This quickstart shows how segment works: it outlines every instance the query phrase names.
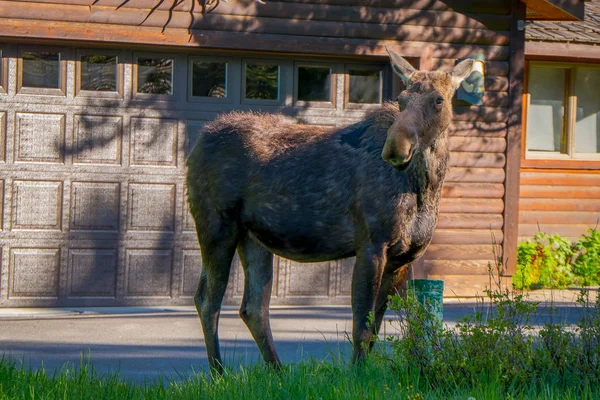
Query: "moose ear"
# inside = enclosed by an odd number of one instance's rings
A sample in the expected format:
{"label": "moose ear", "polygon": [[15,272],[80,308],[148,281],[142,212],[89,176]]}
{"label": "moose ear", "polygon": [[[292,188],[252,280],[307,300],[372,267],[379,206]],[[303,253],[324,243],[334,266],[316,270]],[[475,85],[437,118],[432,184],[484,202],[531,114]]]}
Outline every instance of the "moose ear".
{"label": "moose ear", "polygon": [[469,76],[473,70],[474,66],[475,60],[471,59],[465,59],[454,67],[450,73],[450,75],[452,78],[455,88],[458,88],[463,80]]}
{"label": "moose ear", "polygon": [[415,68],[402,57],[392,51],[386,46],[386,49],[390,57],[392,66],[394,71],[402,80],[405,85],[408,86],[410,79],[410,75],[416,71]]}

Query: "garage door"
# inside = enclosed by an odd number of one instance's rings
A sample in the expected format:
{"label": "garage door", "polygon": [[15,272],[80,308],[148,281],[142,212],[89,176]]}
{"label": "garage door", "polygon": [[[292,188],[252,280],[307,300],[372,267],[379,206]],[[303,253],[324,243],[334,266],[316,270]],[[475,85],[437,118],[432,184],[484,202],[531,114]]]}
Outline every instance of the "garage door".
{"label": "garage door", "polygon": [[[219,113],[234,109],[281,111],[309,123],[327,126],[342,125],[356,121],[367,111],[378,105],[391,89],[386,65],[342,60],[293,58],[276,56],[161,52],[92,48],[46,47],[29,45],[3,46],[0,76],[0,143],[2,208],[0,306],[37,306],[191,304],[202,266],[200,254],[186,202],[185,160],[200,127]],[[352,260],[307,264],[275,259],[274,304],[336,304],[349,302]],[[239,303],[242,293],[243,275],[236,259],[225,303]]]}

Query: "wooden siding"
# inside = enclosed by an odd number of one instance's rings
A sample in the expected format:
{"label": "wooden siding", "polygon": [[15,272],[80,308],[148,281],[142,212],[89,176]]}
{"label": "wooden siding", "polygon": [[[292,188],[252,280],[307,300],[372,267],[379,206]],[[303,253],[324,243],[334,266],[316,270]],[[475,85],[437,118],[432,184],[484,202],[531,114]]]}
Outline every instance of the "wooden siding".
{"label": "wooden siding", "polygon": [[[125,4],[122,8],[106,7],[99,4],[93,5],[69,5],[43,4],[23,2],[17,7],[10,1],[0,1],[0,7],[5,18],[22,19],[33,19],[43,21],[61,21],[75,23],[94,23],[145,27],[233,32],[260,33],[341,38],[394,40],[398,38],[402,40],[459,43],[474,39],[480,45],[504,45],[508,43],[508,31],[489,29],[480,22],[477,27],[471,27],[474,23],[463,17],[464,25],[457,28],[447,16],[455,14],[444,12],[437,14],[431,12],[421,15],[416,9],[411,13],[398,13],[397,18],[386,19],[384,28],[380,26],[381,18],[372,19],[368,18],[360,19],[360,11],[347,13],[348,8],[331,6],[320,18],[313,16],[308,24],[302,16],[311,14],[312,5],[281,3],[271,3],[268,8],[251,3],[232,2],[220,4],[214,11],[207,13],[184,11],[154,10],[146,8],[134,9]],[[441,21],[434,26],[426,24],[426,19],[437,20]],[[421,24],[409,24],[410,19],[419,19]],[[290,19],[281,18],[280,15],[292,15]],[[508,26],[504,18],[504,30]],[[383,15],[375,10],[374,15]],[[249,4],[251,8],[243,8]]]}
{"label": "wooden siding", "polygon": [[[430,69],[451,69],[457,59],[479,53],[486,58],[484,106],[457,105],[450,131],[451,160],[443,195],[439,223],[432,244],[421,262],[417,275],[448,278],[449,282],[478,282],[474,287],[487,282],[487,265],[495,256],[494,241],[501,245],[504,237],[504,207],[506,172],[508,119],[512,104],[509,96],[510,78],[510,28],[514,23],[509,0],[450,2],[438,0],[308,0],[270,1],[265,5],[249,2],[222,2],[210,13],[203,13],[195,1],[123,0],[44,0],[40,1],[0,1],[0,37],[17,46],[25,43],[68,44],[74,52],[66,58],[71,77],[76,65],[75,49],[109,48],[170,53],[185,61],[191,55],[217,55],[225,57],[263,57],[284,59],[286,63],[295,57],[309,57],[339,65],[345,62],[387,63],[385,44],[416,60],[426,53],[432,57],[428,62]],[[127,119],[142,116],[179,120],[179,132],[186,130],[186,121],[207,121],[224,110],[253,108],[234,101],[227,104],[186,104],[183,97],[171,104],[131,99],[131,81],[125,81],[125,101],[94,99],[83,104],[77,99],[71,82],[65,99],[20,96],[9,93],[12,107],[4,110],[12,124],[16,109],[51,111],[57,101],[68,109],[69,122],[79,113],[123,113]],[[311,123],[331,126],[351,123],[364,116],[364,110],[348,110],[340,103],[332,109],[296,107],[288,97],[282,107],[259,107],[268,111],[282,110]],[[183,253],[173,253],[175,263],[192,256],[195,244],[183,208],[183,183],[182,154],[178,154],[178,168],[174,173],[177,195],[174,238],[187,234]],[[310,298],[310,302],[327,302],[327,293],[335,293],[340,302],[348,299],[347,279],[352,265],[342,260],[320,269],[329,271],[328,281],[332,285],[323,298]],[[291,284],[282,277],[295,266],[284,260],[276,262],[276,295],[284,293]],[[191,301],[189,293],[178,299],[182,270],[174,273],[172,284],[173,303]],[[232,280],[229,301],[240,301],[242,276],[238,269]],[[470,287],[454,283],[446,294],[474,294]],[[69,166],[48,169],[68,182]],[[143,167],[126,170],[106,168],[123,175],[142,171]],[[288,303],[307,301],[300,290]],[[157,181],[168,179],[155,169]],[[3,266],[11,250],[5,245]],[[91,168],[79,165],[81,172],[92,173]],[[132,298],[128,304],[150,303]],[[169,247],[171,238],[167,238],[160,245]],[[5,219],[5,231],[10,229],[9,217]],[[184,84],[176,87],[179,93],[186,90]],[[11,56],[11,64],[17,56],[16,49]],[[179,147],[187,139],[179,138]],[[343,88],[341,76],[337,86]],[[277,301],[287,303],[281,296]]]}
{"label": "wooden siding", "polygon": [[146,0],[130,1],[93,0],[71,1],[0,1],[0,35],[93,41],[138,43],[271,51],[295,51],[308,53],[385,55],[384,44],[400,47],[418,56],[427,44],[435,44],[434,57],[451,58],[464,57],[475,52],[485,52],[487,60],[506,61],[508,56],[510,9],[506,1],[479,1],[466,5],[450,7],[442,1],[377,0],[369,2],[367,6],[351,0],[333,2],[303,1],[275,1],[262,5],[252,2],[220,2],[216,8],[204,13],[195,0],[169,1]]}
{"label": "wooden siding", "polygon": [[597,226],[600,221],[600,172],[592,172],[588,173],[581,171],[558,172],[529,170],[522,170],[521,175],[521,192],[519,204],[519,240],[525,240],[535,235],[539,230],[549,234],[559,234],[572,240],[576,239],[589,228]]}

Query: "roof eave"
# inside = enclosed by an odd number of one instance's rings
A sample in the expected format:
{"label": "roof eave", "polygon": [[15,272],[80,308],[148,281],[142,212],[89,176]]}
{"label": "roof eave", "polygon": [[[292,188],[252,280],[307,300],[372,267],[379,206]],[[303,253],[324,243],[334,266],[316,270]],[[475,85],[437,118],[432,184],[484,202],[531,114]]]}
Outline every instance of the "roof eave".
{"label": "roof eave", "polygon": [[527,20],[549,20],[572,21],[578,21],[583,20],[585,13],[585,0],[522,0],[527,6]]}

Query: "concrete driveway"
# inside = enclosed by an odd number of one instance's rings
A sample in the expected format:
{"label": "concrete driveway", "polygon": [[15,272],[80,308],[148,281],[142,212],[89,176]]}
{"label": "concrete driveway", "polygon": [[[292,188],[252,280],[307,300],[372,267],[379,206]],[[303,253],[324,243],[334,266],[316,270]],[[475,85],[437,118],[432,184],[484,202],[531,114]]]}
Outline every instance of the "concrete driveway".
{"label": "concrete driveway", "polygon": [[[43,364],[48,372],[60,369],[65,363],[78,364],[82,356],[91,357],[97,372],[118,371],[122,378],[135,381],[152,380],[160,374],[175,379],[208,368],[199,320],[193,307],[141,308],[17,309],[0,309],[0,352],[19,360],[23,360],[27,366],[38,368]],[[351,330],[351,311],[349,307],[274,307],[271,311],[271,322],[277,349],[284,364],[312,357],[320,359],[340,356],[348,360],[352,349],[348,340]],[[221,313],[220,333],[223,361],[232,366],[260,361],[257,348],[249,332],[237,314],[237,309],[226,309]],[[477,306],[473,303],[463,302],[444,306],[444,321],[451,326],[462,316],[472,313]],[[555,319],[573,323],[577,321],[579,312],[571,303],[559,307]],[[541,309],[537,323],[550,319],[550,313]],[[392,327],[385,323],[386,334],[394,333]],[[395,315],[389,314],[386,319],[393,319]]]}
{"label": "concrete driveway", "polygon": [[[140,381],[155,378],[160,374],[172,378],[208,368],[199,320],[194,307],[176,307],[162,308],[152,307],[145,308],[22,309],[0,310],[0,352],[10,356],[36,368],[43,364],[49,372],[59,368],[67,362],[78,365],[82,355],[90,356],[98,372],[118,371],[124,379]],[[311,357],[323,358],[351,350],[345,339],[346,332],[351,332],[351,310],[347,307],[321,307],[295,308],[273,308],[271,322],[278,351],[283,362],[288,363]],[[222,312],[219,329],[223,359],[228,365],[247,364],[259,360],[259,352],[249,332],[239,317],[236,309],[226,309]]]}

